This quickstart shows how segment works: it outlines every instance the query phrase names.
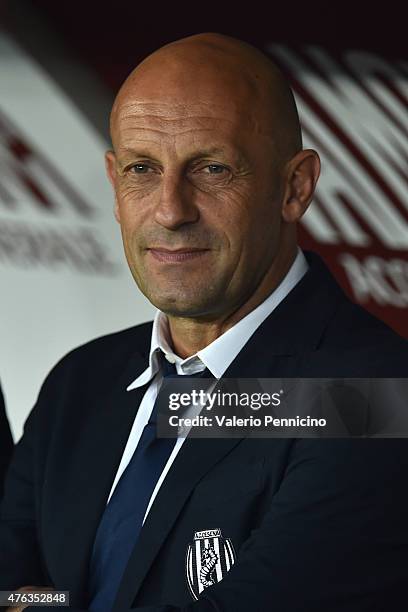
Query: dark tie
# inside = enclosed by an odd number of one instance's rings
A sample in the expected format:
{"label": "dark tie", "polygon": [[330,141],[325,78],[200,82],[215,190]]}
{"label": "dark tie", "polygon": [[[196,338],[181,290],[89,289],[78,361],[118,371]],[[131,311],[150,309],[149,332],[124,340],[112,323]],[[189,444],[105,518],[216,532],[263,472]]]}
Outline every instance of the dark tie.
{"label": "dark tie", "polygon": [[[89,609],[93,612],[107,612],[111,610],[126,566],[141,530],[145,513],[155,486],[176,443],[176,438],[156,438],[157,415],[160,402],[158,393],[150,418],[143,431],[141,437],[130,461],[119,480],[103,515],[96,534],[90,568],[90,601]],[[161,371],[164,379],[178,377],[175,365],[169,363],[160,352]],[[213,377],[207,368],[203,371],[193,375],[195,377]]]}

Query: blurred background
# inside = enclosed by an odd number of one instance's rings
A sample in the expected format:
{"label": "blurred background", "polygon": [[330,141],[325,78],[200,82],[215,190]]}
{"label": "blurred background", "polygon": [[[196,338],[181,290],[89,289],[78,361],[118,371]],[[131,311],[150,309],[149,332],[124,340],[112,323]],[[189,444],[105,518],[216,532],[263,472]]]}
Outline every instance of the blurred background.
{"label": "blurred background", "polygon": [[169,41],[203,31],[215,31],[241,38],[269,54],[289,77],[297,99],[306,147],[316,148],[322,157],[323,169],[315,200],[301,224],[301,245],[321,254],[349,296],[408,338],[408,112],[408,50],[406,34],[406,8],[388,3],[324,3],[272,5],[213,3],[113,3],[4,0],[0,4],[0,266],[1,300],[0,333],[0,376],[15,440],[21,436],[22,426],[47,372],[68,350],[96,336],[152,319],[153,308],[136,289],[123,257],[119,229],[112,216],[113,197],[104,173],[103,153],[109,144],[108,116],[115,93],[132,68],[149,53]]}

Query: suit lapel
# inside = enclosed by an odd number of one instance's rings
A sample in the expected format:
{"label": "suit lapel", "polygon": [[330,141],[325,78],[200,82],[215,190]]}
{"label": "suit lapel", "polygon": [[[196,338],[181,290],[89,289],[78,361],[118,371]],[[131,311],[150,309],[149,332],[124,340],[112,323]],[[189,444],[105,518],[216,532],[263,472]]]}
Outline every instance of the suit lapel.
{"label": "suit lapel", "polygon": [[[72,601],[83,601],[87,584],[89,563],[96,532],[138,408],[144,392],[144,387],[131,392],[125,391],[128,385],[147,365],[146,360],[139,354],[130,359],[114,384],[113,390],[105,398],[98,396],[90,406],[83,406],[84,417],[81,423],[81,428],[72,444],[72,450],[68,461],[69,469],[58,470],[55,483],[47,485],[47,490],[52,492],[52,497],[43,501],[47,510],[43,527],[47,532],[47,541],[53,543],[46,552],[48,566],[58,568],[58,576],[52,576],[54,582],[65,585],[64,588],[71,591]],[[64,530],[61,530],[61,514],[64,514]],[[65,557],[61,563],[61,551]]]}
{"label": "suit lapel", "polygon": [[[306,255],[312,268],[285,299],[255,332],[225,373],[224,378],[281,378],[301,376],[303,365],[309,354],[317,348],[326,326],[341,298],[342,294],[319,258],[310,253]],[[242,438],[228,439],[187,439],[180,450],[155,499],[125,571],[113,610],[127,609],[131,607],[147,573],[194,487],[209,471],[241,442]],[[208,444],[211,444],[211,453],[208,453]]]}
{"label": "suit lapel", "polygon": [[[129,609],[142,584],[144,578],[192,491],[205,474],[209,471],[239,443],[241,439],[196,439],[186,439],[180,450],[155,499],[134,549],[123,577],[114,609]],[[211,443],[211,454],[208,453],[208,443]]]}

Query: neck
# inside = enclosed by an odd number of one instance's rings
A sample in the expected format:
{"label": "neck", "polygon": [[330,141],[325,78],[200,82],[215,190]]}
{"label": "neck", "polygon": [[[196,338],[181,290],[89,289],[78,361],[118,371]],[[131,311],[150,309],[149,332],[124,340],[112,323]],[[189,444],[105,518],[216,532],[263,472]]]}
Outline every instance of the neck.
{"label": "neck", "polygon": [[207,346],[232,327],[264,301],[276,288],[286,276],[296,257],[296,244],[292,249],[283,255],[278,256],[255,290],[248,299],[244,300],[238,307],[211,319],[184,317],[175,317],[168,315],[169,329],[174,352],[183,359],[193,355]]}

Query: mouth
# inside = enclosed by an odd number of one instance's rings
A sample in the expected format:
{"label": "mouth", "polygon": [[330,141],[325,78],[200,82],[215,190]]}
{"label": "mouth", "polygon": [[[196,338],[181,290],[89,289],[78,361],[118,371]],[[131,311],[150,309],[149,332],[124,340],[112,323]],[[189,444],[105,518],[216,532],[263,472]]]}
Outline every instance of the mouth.
{"label": "mouth", "polygon": [[190,261],[201,257],[210,251],[210,249],[200,248],[191,248],[193,247],[174,249],[169,249],[161,247],[149,247],[147,250],[155,259],[162,262],[179,263]]}

